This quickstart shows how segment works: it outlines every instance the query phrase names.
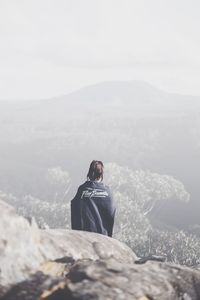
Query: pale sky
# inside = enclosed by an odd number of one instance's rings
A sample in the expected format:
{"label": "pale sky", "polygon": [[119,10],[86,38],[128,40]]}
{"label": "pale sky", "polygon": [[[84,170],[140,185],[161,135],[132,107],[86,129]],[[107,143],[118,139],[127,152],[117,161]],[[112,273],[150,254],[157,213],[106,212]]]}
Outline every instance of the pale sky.
{"label": "pale sky", "polygon": [[167,91],[196,95],[200,95],[200,0],[0,0],[0,100],[11,99],[41,99],[66,94],[83,86],[109,80],[143,80]]}

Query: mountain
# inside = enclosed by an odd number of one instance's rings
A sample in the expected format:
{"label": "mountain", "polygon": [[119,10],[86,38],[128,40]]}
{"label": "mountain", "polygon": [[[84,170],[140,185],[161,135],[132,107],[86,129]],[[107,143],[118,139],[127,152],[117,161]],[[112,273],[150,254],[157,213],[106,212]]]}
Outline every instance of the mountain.
{"label": "mountain", "polygon": [[67,95],[50,99],[28,102],[0,102],[0,190],[21,197],[27,194],[49,202],[51,198],[51,188],[47,185],[46,175],[49,168],[59,167],[69,172],[72,184],[68,197],[73,197],[77,187],[85,178],[88,166],[92,159],[100,159],[106,162],[115,162],[120,165],[135,169],[149,170],[161,174],[169,174],[181,181],[191,195],[191,204],[183,206],[173,206],[173,200],[163,208],[164,217],[160,211],[159,216],[171,225],[177,225],[184,227],[193,223],[199,223],[199,216],[198,212],[200,208],[199,200],[200,138],[200,97],[187,96],[164,92],[142,81],[131,81],[125,82],[115,81],[113,82],[106,82],[86,87]]}
{"label": "mountain", "polygon": [[19,114],[25,115],[30,112],[38,114],[42,112],[45,113],[49,112],[51,114],[53,109],[54,112],[64,112],[69,111],[75,113],[90,111],[96,112],[110,109],[117,113],[118,109],[131,113],[137,112],[142,113],[167,113],[192,111],[200,107],[200,97],[185,95],[177,95],[179,94],[165,92],[159,89],[154,87],[150,84],[142,81],[108,81],[85,87],[78,90],[67,95],[57,97],[49,99],[30,101],[25,101],[9,102],[1,101],[0,106],[1,112],[7,113],[11,111],[15,111],[15,115]]}

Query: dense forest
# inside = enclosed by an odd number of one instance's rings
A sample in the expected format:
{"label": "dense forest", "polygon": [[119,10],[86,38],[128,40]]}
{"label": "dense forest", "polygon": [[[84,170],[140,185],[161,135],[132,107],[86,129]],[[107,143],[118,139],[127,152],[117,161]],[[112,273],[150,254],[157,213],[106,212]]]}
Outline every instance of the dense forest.
{"label": "dense forest", "polygon": [[130,82],[108,82],[84,88],[68,95],[52,99],[37,101],[0,102],[0,198],[14,205],[20,214],[35,217],[41,227],[66,228],[70,227],[70,201],[73,197],[79,185],[85,180],[90,160],[99,159],[105,162],[105,181],[112,188],[117,207],[117,212],[115,228],[115,237],[127,243],[140,255],[156,254],[163,255],[170,261],[190,265],[200,263],[200,223],[199,213],[200,209],[199,196],[200,142],[200,98],[167,93],[157,89],[144,82],[134,81]]}

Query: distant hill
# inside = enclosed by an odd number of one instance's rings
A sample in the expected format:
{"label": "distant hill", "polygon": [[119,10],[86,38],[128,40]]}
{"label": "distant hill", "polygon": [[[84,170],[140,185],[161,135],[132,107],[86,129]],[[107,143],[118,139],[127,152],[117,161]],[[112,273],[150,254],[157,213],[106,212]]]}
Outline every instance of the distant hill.
{"label": "distant hill", "polygon": [[138,112],[162,112],[192,110],[196,107],[200,108],[200,97],[181,95],[165,92],[144,81],[111,81],[109,82],[105,82],[94,85],[88,86],[65,96],[55,98],[47,101],[53,105],[68,105],[69,108],[85,109],[102,110],[105,108],[113,108],[116,110],[120,108],[124,111],[129,111],[130,109],[134,109]]}
{"label": "distant hill", "polygon": [[13,114],[13,118],[23,118],[28,121],[32,116],[41,118],[41,114],[47,116],[48,120],[52,115],[54,120],[57,115],[59,120],[66,116],[66,112],[79,115],[86,112],[95,113],[104,112],[109,113],[113,113],[120,115],[122,112],[134,115],[146,115],[162,114],[166,115],[179,113],[183,114],[200,109],[200,97],[197,97],[164,92],[143,81],[108,81],[82,88],[67,95],[62,96],[49,99],[30,101],[17,101],[10,102],[0,101],[0,117]]}
{"label": "distant hill", "polygon": [[132,113],[135,111],[141,113],[162,113],[192,111],[200,107],[200,97],[185,95],[180,95],[173,93],[169,93],[161,90],[144,81],[108,81],[85,87],[78,90],[67,95],[57,97],[49,99],[30,101],[16,101],[10,102],[0,101],[0,108],[2,113],[11,110],[20,113],[31,111],[39,113],[42,111],[51,112],[52,110],[58,111],[69,110],[76,114],[86,110],[98,112],[107,109],[114,109],[115,112],[122,109],[124,111]]}
{"label": "distant hill", "polygon": [[[164,92],[143,81],[113,81],[101,83],[83,88],[70,94],[54,98],[34,101],[0,102],[0,190],[17,195],[19,198],[25,194],[49,201],[51,194],[46,187],[45,175],[48,168],[59,167],[69,172],[73,184],[68,197],[72,197],[77,187],[84,179],[89,163],[93,159],[101,159],[105,162],[115,162],[122,166],[127,166],[134,170],[138,169],[149,170],[161,174],[171,175],[181,181],[191,195],[191,203],[182,207],[173,206],[172,203],[165,206],[164,213],[169,225],[181,225],[199,223],[199,196],[200,192],[199,183],[200,155],[200,97],[187,96]],[[160,217],[165,217],[159,212]]]}

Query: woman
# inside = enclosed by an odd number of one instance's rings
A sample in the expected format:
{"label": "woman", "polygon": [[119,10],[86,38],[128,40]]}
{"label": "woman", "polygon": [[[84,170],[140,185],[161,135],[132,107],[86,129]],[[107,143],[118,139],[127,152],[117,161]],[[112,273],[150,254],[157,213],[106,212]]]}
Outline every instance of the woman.
{"label": "woman", "polygon": [[76,195],[71,202],[71,219],[72,229],[79,230],[94,232],[106,235],[112,237],[113,227],[114,223],[115,209],[113,202],[112,196],[110,190],[108,186],[104,185],[103,180],[103,169],[104,167],[102,161],[93,160],[90,165],[90,167],[87,176],[87,181],[79,187]]}

